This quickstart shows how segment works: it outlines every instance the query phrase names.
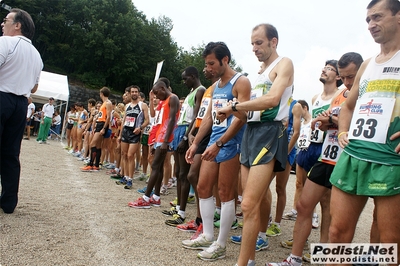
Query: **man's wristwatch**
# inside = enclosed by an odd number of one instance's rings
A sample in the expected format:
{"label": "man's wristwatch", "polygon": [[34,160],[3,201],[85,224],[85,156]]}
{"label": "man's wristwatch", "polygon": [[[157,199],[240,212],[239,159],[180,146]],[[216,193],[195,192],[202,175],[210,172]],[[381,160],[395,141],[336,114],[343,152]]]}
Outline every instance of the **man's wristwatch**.
{"label": "man's wristwatch", "polygon": [[239,102],[232,102],[231,106],[232,110],[236,112],[237,111],[236,106]]}
{"label": "man's wristwatch", "polygon": [[330,124],[333,124],[333,122],[332,118],[333,114],[331,113],[329,117],[329,120],[328,120]]}
{"label": "man's wristwatch", "polygon": [[221,140],[217,140],[215,143],[218,148],[222,148],[223,146],[223,144]]}

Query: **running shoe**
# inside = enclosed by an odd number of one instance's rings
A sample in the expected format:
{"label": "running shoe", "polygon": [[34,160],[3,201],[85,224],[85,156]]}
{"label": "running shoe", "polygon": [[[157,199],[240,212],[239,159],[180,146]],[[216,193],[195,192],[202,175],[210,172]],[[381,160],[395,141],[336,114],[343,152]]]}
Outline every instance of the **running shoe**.
{"label": "running shoe", "polygon": [[[267,238],[264,242],[263,237],[257,236],[256,247],[255,246],[255,251],[259,251],[267,249],[269,246],[269,242]],[[237,235],[239,236],[231,236],[230,238],[231,242],[235,243],[240,245],[242,240],[242,235]]]}
{"label": "running shoe", "polygon": [[120,178],[122,179],[116,181],[116,184],[119,185],[126,185],[127,181],[125,177]]}
{"label": "running shoe", "polygon": [[[232,224],[231,229],[233,230],[238,228],[238,223],[237,219],[235,219]],[[214,227],[219,228],[220,228],[220,220],[219,220],[215,222],[214,223]]]}
{"label": "running shoe", "polygon": [[132,180],[127,180],[126,185],[125,184],[124,189],[132,189]]}
{"label": "running shoe", "polygon": [[[301,265],[302,263],[301,259],[300,262],[295,259],[296,258],[291,257],[289,258],[284,260],[284,261],[276,263],[266,263],[266,266],[294,266]],[[293,259],[293,263],[292,261]]]}
{"label": "running shoe", "polygon": [[170,210],[163,210],[162,213],[167,216],[173,216],[178,213],[176,209],[176,207],[171,207]]}
{"label": "running shoe", "polygon": [[313,213],[315,214],[313,214],[312,223],[312,227],[313,229],[317,229],[319,226],[319,219],[318,214]]}
{"label": "running shoe", "polygon": [[139,176],[139,177],[136,178],[140,181],[144,181],[147,177],[147,175],[143,173],[142,172]]}
{"label": "running shoe", "polygon": [[184,248],[198,250],[203,250],[204,248],[208,248],[213,242],[214,241],[209,241],[205,238],[203,234],[200,234],[197,238],[188,240],[184,240],[182,241],[182,245]]}
{"label": "running shoe", "polygon": [[307,253],[304,253],[302,257],[303,261],[307,262],[311,262],[311,257],[310,253],[306,252]]}
{"label": "running shoe", "polygon": [[189,196],[187,200],[187,204],[194,204],[196,201],[195,196]]}
{"label": "running shoe", "polygon": [[174,200],[170,202],[170,205],[174,207],[176,207],[178,199],[176,197]]}
{"label": "running shoe", "polygon": [[183,218],[178,214],[174,214],[172,219],[167,220],[166,219],[165,224],[172,226],[175,226],[183,224],[185,220],[185,218]]}
{"label": "running shoe", "polygon": [[113,174],[115,175],[110,175],[110,178],[113,179],[120,179],[124,177],[125,176],[123,176],[119,174]]}
{"label": "running shoe", "polygon": [[210,247],[197,254],[197,257],[205,261],[214,261],[220,259],[225,258],[226,252],[226,247],[221,247],[215,240]]}
{"label": "running shoe", "polygon": [[[289,239],[291,240],[282,241],[280,242],[281,246],[288,249],[292,249],[293,243],[293,239]],[[304,250],[308,249],[308,246],[309,244],[307,239],[305,246],[304,244],[304,248],[303,248]]]}
{"label": "running shoe", "polygon": [[[173,187],[173,183],[170,180],[167,185],[166,185],[169,190],[171,188]],[[170,179],[171,180],[171,179]]]}
{"label": "running shoe", "polygon": [[193,240],[199,237],[199,234],[200,236],[203,232],[203,227],[202,222],[198,227],[195,233],[191,236],[190,240]]}
{"label": "running shoe", "polygon": [[267,237],[265,241],[262,237],[258,236],[257,238],[255,250],[257,252],[263,250],[268,249],[269,245],[269,242]]}
{"label": "running shoe", "polygon": [[155,207],[160,207],[161,203],[161,199],[155,200],[152,195],[150,198],[150,204]]}
{"label": "running shoe", "polygon": [[99,167],[93,166],[91,172],[97,172],[101,169]]}
{"label": "running shoe", "polygon": [[145,201],[142,197],[139,197],[136,201],[133,202],[129,202],[128,205],[129,207],[141,209],[149,209],[151,207],[150,202]]}
{"label": "running shoe", "polygon": [[115,169],[115,167],[116,167],[114,163],[110,163],[106,166],[104,166],[108,169]]}
{"label": "running shoe", "polygon": [[107,170],[106,174],[114,175],[119,174],[119,171],[114,170],[116,169],[112,169],[108,171]]}
{"label": "running shoe", "polygon": [[280,227],[276,224],[271,224],[268,228],[266,232],[266,235],[270,237],[273,237],[281,235],[282,232],[281,231]]}
{"label": "running shoe", "polygon": [[193,233],[197,231],[198,227],[199,227],[195,221],[196,220],[192,220],[184,224],[181,224],[177,225],[177,229],[181,231],[189,232],[193,232]]}
{"label": "running shoe", "polygon": [[81,170],[83,172],[91,172],[93,167],[88,165],[89,166],[82,167]]}
{"label": "running shoe", "polygon": [[241,211],[240,213],[236,213],[236,217],[241,219],[242,217],[243,219],[243,214]]}
{"label": "running shoe", "polygon": [[287,220],[291,220],[296,221],[297,216],[297,212],[296,212],[293,210],[290,211],[286,213],[282,216],[282,219]]}
{"label": "running shoe", "polygon": [[145,194],[147,187],[147,186],[144,187],[137,190],[138,193]]}
{"label": "running shoe", "polygon": [[216,222],[220,220],[220,215],[216,210],[214,213],[214,222]]}
{"label": "running shoe", "polygon": [[231,242],[236,243],[234,244],[239,244],[240,246],[242,239],[242,235],[237,235],[239,236],[231,236],[230,238]]}
{"label": "running shoe", "polygon": [[163,185],[161,188],[160,193],[162,195],[168,195],[169,193],[169,192],[166,186]]}

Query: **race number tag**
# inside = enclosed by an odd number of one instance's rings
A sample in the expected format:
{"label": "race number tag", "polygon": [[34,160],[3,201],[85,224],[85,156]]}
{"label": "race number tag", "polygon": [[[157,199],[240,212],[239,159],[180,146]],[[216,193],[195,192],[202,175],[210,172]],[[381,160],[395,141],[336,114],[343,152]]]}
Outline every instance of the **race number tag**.
{"label": "race number tag", "polygon": [[134,127],[135,125],[135,117],[128,117],[128,115],[125,119],[125,123],[124,126],[130,127]]}
{"label": "race number tag", "polygon": [[180,112],[179,118],[177,124],[181,124],[185,121],[184,120],[186,114],[186,110],[189,106],[189,104],[185,103],[183,103],[181,107]]}
{"label": "race number tag", "polygon": [[324,131],[317,129],[316,129],[312,131],[311,132],[309,140],[311,142],[318,143],[322,143],[324,139]]}
{"label": "race number tag", "polygon": [[328,130],[322,148],[321,158],[324,162],[325,161],[337,162],[341,153],[343,149],[339,146],[338,141],[338,131],[337,129],[335,130]]}
{"label": "race number tag", "polygon": [[165,108],[161,108],[161,109],[156,116],[155,125],[160,125],[162,124],[162,120],[164,109]]}
{"label": "race number tag", "polygon": [[389,127],[391,117],[395,102],[395,98],[361,98],[357,100],[357,102],[354,111],[348,135],[350,139],[355,139],[383,144],[386,143],[387,132]]}
{"label": "race number tag", "polygon": [[308,125],[304,126],[301,127],[300,134],[298,139],[297,144],[300,150],[301,149],[306,149],[309,147],[310,143],[309,139],[310,139],[311,132],[311,128],[309,123]]}
{"label": "race number tag", "polygon": [[221,122],[218,118],[217,120],[217,112],[219,108],[226,107],[228,104],[228,100],[226,99],[213,99],[212,110],[212,112],[213,126],[222,127],[227,127],[227,119]]}
{"label": "race number tag", "polygon": [[146,126],[143,132],[144,135],[149,135],[150,132],[152,127],[153,126],[150,125]]}
{"label": "race number tag", "polygon": [[[250,122],[259,122],[261,119],[261,111],[249,111],[247,115],[247,121]],[[254,89],[251,91],[251,95],[250,99],[252,100],[261,97],[263,94],[263,89],[261,88],[257,88],[259,89]]]}
{"label": "race number tag", "polygon": [[208,97],[204,97],[202,100],[197,116],[197,119],[203,119],[206,113],[206,112],[211,100],[212,99]]}

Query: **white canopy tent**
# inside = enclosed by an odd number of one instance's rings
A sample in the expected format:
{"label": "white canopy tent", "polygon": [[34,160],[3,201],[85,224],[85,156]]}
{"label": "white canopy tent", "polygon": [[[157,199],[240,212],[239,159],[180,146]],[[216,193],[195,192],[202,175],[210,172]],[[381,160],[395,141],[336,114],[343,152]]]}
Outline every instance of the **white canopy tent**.
{"label": "white canopy tent", "polygon": [[[42,104],[47,103],[50,97],[54,98],[57,104],[54,109],[59,109],[61,115],[64,110],[64,120],[66,116],[69,98],[69,91],[68,80],[67,76],[48,72],[42,71],[39,82],[37,91],[33,94],[31,94],[32,101],[35,103],[40,103]],[[63,127],[61,132],[65,132],[63,131]],[[62,138],[64,134],[62,133]]]}

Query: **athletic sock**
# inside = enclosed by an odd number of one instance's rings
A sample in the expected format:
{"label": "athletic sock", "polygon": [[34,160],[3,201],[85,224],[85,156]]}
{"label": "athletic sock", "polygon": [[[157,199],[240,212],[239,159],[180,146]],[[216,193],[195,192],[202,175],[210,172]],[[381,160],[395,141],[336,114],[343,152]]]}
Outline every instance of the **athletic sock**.
{"label": "athletic sock", "polygon": [[175,209],[177,209],[175,210],[179,212],[180,210],[180,205],[176,205]]}
{"label": "athletic sock", "polygon": [[185,211],[180,210],[178,211],[178,215],[180,215],[184,220],[186,216],[185,215]]}
{"label": "athletic sock", "polygon": [[93,166],[94,162],[95,159],[97,154],[96,155],[97,150],[96,147],[91,147],[91,153],[89,165],[92,166]]}
{"label": "athletic sock", "polygon": [[152,196],[155,201],[158,201],[160,198],[161,197],[154,194],[152,195],[154,196]]}
{"label": "athletic sock", "polygon": [[101,156],[101,147],[100,149],[96,149],[96,157],[95,166],[98,167],[99,167],[99,164]]}
{"label": "athletic sock", "polygon": [[205,238],[209,241],[212,241],[214,238],[214,228],[213,221],[215,206],[214,202],[213,197],[210,197],[206,199],[199,199],[199,204],[202,220],[203,218],[203,234]]}
{"label": "athletic sock", "polygon": [[300,256],[296,256],[292,254],[291,253],[287,259],[287,261],[291,263],[294,266],[301,266],[302,264],[302,257]]}
{"label": "athletic sock", "polygon": [[259,238],[260,236],[265,242],[267,238],[266,236],[266,233],[261,231],[258,233]]}
{"label": "athletic sock", "polygon": [[221,207],[220,226],[219,233],[218,237],[217,242],[221,247],[225,247],[226,245],[226,241],[227,239],[232,226],[232,222],[234,221],[235,217],[235,199],[232,200],[227,202],[221,202]]}
{"label": "athletic sock", "polygon": [[147,202],[151,201],[150,200],[150,197],[148,197],[145,195],[143,195],[142,198]]}

